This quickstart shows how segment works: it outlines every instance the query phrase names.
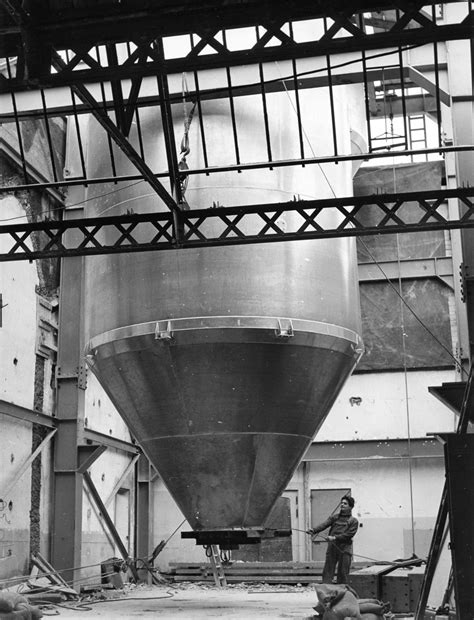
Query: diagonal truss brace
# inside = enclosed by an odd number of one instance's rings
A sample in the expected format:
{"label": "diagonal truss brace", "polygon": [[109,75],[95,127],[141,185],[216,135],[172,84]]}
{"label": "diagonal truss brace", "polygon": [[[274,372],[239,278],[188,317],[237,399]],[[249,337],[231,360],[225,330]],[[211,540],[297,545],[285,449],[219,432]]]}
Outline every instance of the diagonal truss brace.
{"label": "diagonal truss brace", "polygon": [[[117,216],[61,221],[48,221],[24,224],[11,224],[0,228],[1,248],[0,261],[101,254],[243,244],[409,232],[474,227],[474,188],[460,188],[429,191],[302,201],[246,206],[199,209],[180,212],[181,238],[178,246],[174,234],[174,214],[167,212],[133,214]],[[463,214],[457,219],[448,219],[446,205],[447,199],[459,199]],[[76,235],[65,235],[71,229],[75,229]],[[328,209],[333,217],[327,217]]]}
{"label": "diagonal truss brace", "polygon": [[[83,84],[76,84],[70,87],[81,101],[90,106],[94,116],[131,162],[143,176],[147,183],[152,187],[168,208],[172,211],[179,212],[179,208],[176,202],[157,178],[123,134],[111,120],[106,113],[101,110],[98,103]],[[65,63],[58,53],[54,53],[53,58],[53,64],[59,70],[65,67]]]}

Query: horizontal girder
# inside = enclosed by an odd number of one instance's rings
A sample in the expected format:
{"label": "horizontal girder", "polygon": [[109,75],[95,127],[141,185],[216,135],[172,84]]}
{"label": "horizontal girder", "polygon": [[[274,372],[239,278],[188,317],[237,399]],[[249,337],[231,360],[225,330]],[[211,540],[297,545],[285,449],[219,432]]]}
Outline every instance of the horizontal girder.
{"label": "horizontal girder", "polygon": [[[144,251],[150,251],[257,243],[314,239],[474,227],[474,188],[458,188],[429,191],[302,201],[246,206],[190,210],[179,212],[179,239],[175,236],[172,213],[166,212],[59,221],[46,221],[33,223],[8,225],[0,228],[1,248],[0,261]],[[456,219],[448,219],[446,205],[448,199],[459,199],[462,215]],[[336,224],[327,224],[324,212],[329,210],[340,215]]]}

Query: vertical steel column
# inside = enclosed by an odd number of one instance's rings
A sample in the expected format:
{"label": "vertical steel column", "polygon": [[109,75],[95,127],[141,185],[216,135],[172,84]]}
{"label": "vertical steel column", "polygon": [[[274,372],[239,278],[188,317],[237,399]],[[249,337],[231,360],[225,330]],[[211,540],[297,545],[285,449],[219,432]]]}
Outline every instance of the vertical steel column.
{"label": "vertical steel column", "polygon": [[[135,539],[136,558],[148,559],[150,555],[151,544],[150,543],[150,512],[151,508],[150,495],[150,465],[146,456],[141,454],[136,465],[136,491],[135,496],[136,500]],[[139,577],[151,583],[151,578],[150,573],[146,570],[146,576],[140,568],[138,572]]]}
{"label": "vertical steel column", "polygon": [[474,487],[472,483],[474,476],[474,434],[448,434],[441,436],[445,442],[446,477],[448,494],[449,516],[449,523],[451,539],[451,552],[454,582],[454,588],[456,612],[458,618],[474,618],[474,612],[473,567],[472,560],[474,552],[474,530],[471,519],[474,507]]}
{"label": "vertical steel column", "polygon": [[[81,566],[82,501],[83,497],[83,485],[82,474],[78,471],[79,463],[78,447],[80,431],[83,427],[84,405],[84,391],[79,388],[81,373],[81,351],[83,276],[83,257],[70,257],[61,260],[57,381],[57,410],[58,430],[55,442],[54,459],[54,483],[51,562],[55,569],[61,571],[65,580],[74,583],[77,574],[72,568]],[[71,212],[66,211],[65,218],[71,219]],[[78,212],[74,210],[76,217]]]}
{"label": "vertical steel column", "polygon": [[[54,456],[53,467],[54,475],[51,554],[50,559],[55,569],[62,571],[63,578],[74,584],[79,574],[72,569],[81,566],[83,487],[82,469],[94,460],[100,452],[91,447],[81,454],[78,447],[81,443],[84,424],[85,367],[82,362],[83,284],[83,257],[70,257],[61,260],[58,346],[56,379],[57,391],[56,407],[57,431],[54,442]],[[79,131],[79,124],[77,116],[68,126],[67,137],[71,145],[79,142],[77,151],[71,148],[65,165],[73,175],[80,171],[86,176],[84,156]],[[84,187],[79,186],[68,189],[68,204],[81,203],[85,196]],[[64,219],[74,219],[83,217],[83,206],[64,210]]]}
{"label": "vertical steel column", "polygon": [[[303,485],[304,519],[303,529],[306,531],[311,527],[311,492],[309,484],[309,477],[311,464],[303,460],[300,466],[302,469]],[[305,561],[312,561],[312,550],[311,537],[305,535]]]}

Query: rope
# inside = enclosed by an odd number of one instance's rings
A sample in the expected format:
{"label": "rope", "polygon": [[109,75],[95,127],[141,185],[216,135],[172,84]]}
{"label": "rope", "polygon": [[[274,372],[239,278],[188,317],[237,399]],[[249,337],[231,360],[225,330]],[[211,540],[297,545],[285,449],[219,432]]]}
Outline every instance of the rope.
{"label": "rope", "polygon": [[[384,564],[396,566],[404,566],[411,565],[415,559],[415,561],[426,562],[426,557],[425,559],[419,558],[414,554],[412,558],[407,560],[382,560],[366,556],[360,554],[352,553],[351,556],[364,559],[377,563],[375,564]],[[342,553],[345,552],[333,541],[329,541],[328,537],[318,534],[313,534],[309,531],[304,531],[309,535],[313,537],[317,537],[322,539],[317,541],[312,541],[316,544],[321,544],[325,542],[330,542],[336,549]]]}

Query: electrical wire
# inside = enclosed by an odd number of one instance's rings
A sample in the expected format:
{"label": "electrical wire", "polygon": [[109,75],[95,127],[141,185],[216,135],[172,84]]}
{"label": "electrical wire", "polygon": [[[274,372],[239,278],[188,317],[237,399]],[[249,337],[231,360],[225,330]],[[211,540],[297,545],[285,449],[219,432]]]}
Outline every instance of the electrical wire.
{"label": "electrical wire", "polygon": [[[405,399],[406,420],[407,428],[407,445],[408,459],[409,481],[410,512],[411,522],[412,551],[415,555],[415,530],[414,507],[413,482],[412,452],[411,449],[411,433],[410,416],[409,395],[408,382],[407,363],[406,336],[404,316],[404,308],[402,290],[402,283],[400,259],[399,236],[397,232],[396,238],[397,246],[398,278],[398,283],[400,302],[400,318],[401,316],[400,326],[402,338],[402,347],[404,375]],[[395,171],[393,168],[394,182],[394,188],[396,193],[395,176]]]}

